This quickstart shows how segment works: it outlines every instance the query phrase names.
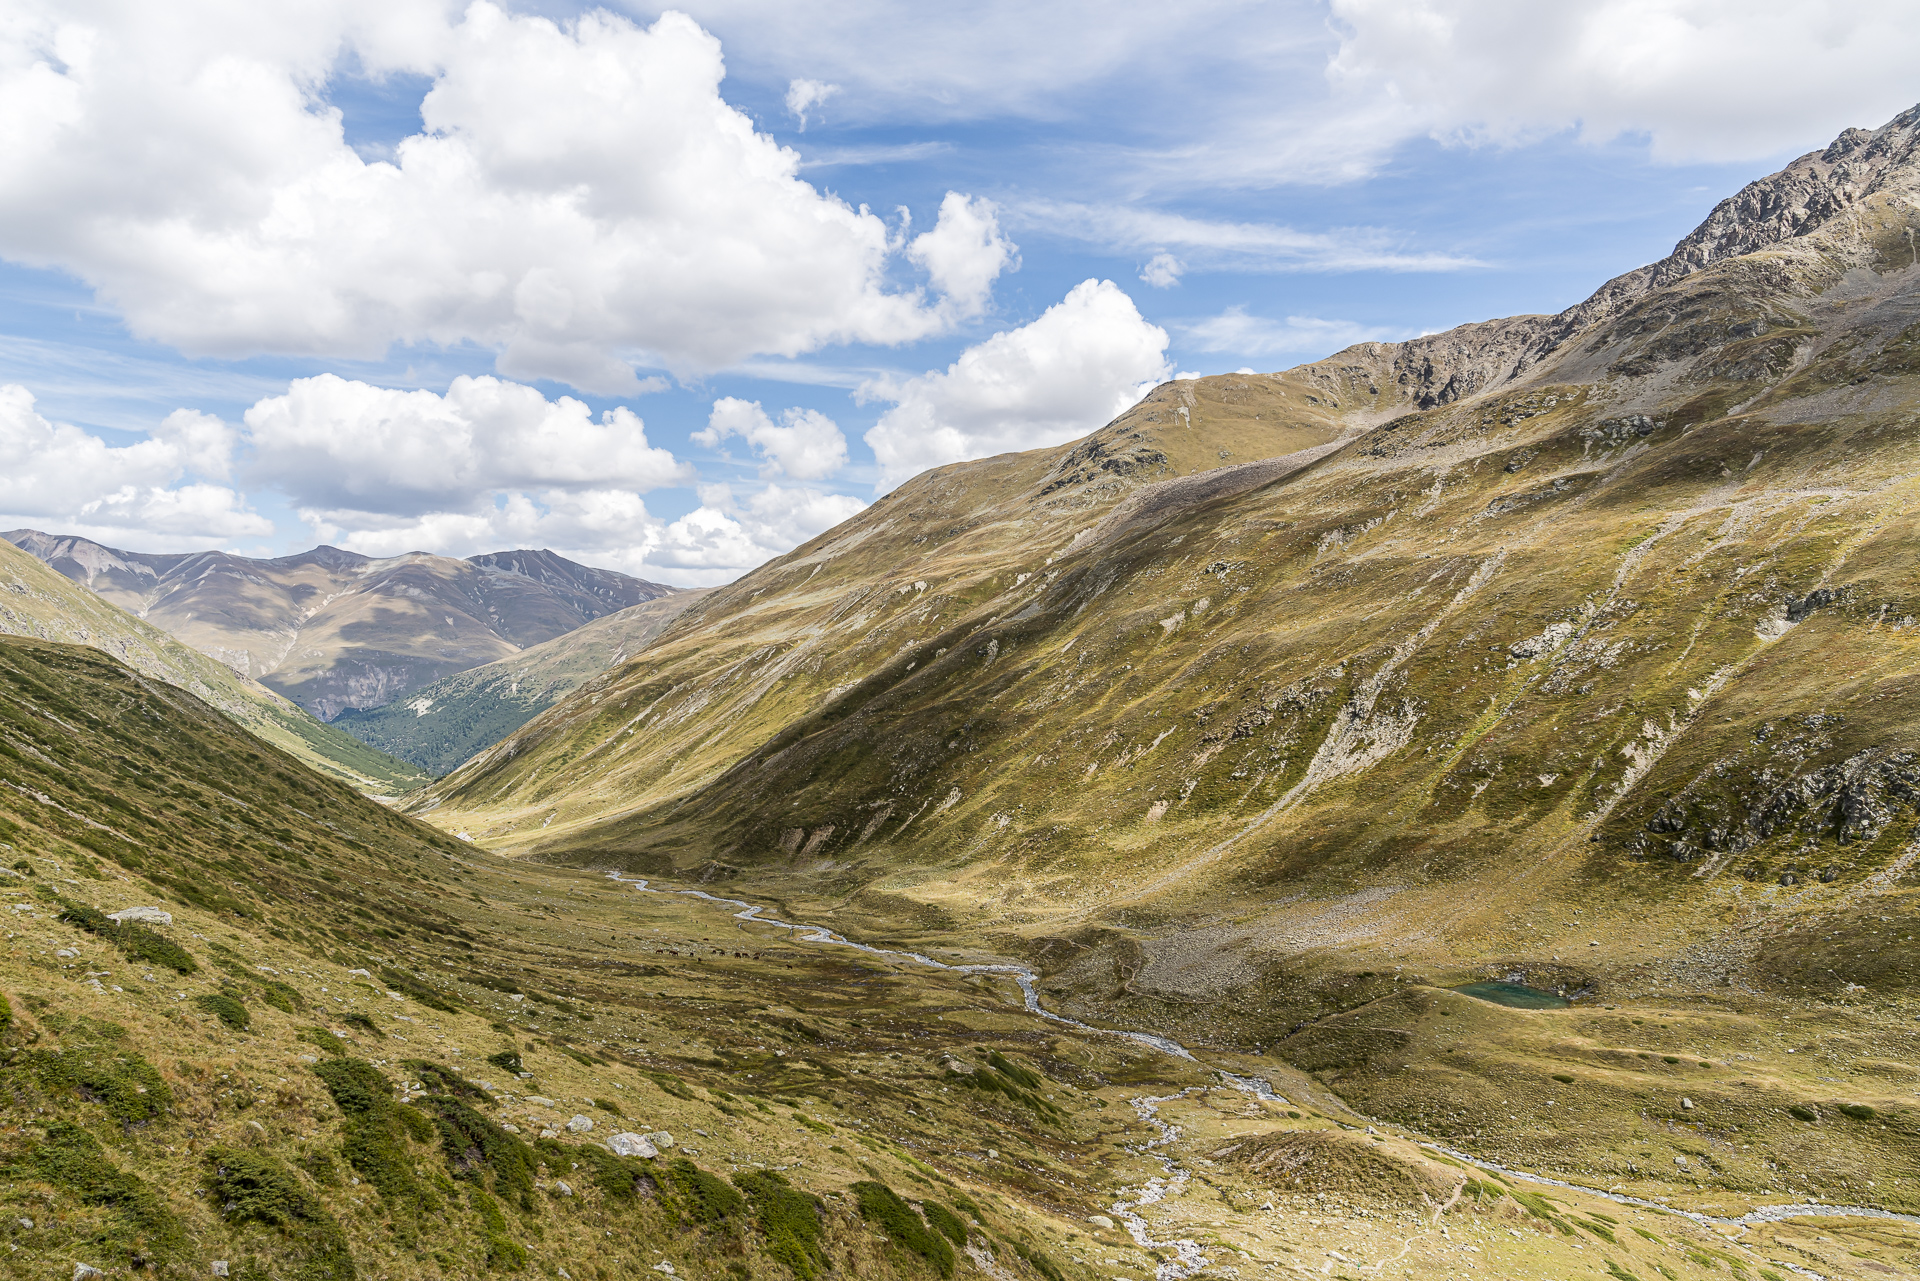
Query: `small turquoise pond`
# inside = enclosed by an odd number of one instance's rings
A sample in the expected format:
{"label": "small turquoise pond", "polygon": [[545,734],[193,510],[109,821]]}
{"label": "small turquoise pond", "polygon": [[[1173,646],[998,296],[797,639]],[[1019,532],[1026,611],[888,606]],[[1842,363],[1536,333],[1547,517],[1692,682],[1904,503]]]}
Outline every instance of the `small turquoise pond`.
{"label": "small turquoise pond", "polygon": [[1566,1008],[1571,1004],[1567,999],[1552,993],[1522,985],[1504,981],[1482,981],[1451,989],[1471,997],[1504,1006],[1528,1009]]}

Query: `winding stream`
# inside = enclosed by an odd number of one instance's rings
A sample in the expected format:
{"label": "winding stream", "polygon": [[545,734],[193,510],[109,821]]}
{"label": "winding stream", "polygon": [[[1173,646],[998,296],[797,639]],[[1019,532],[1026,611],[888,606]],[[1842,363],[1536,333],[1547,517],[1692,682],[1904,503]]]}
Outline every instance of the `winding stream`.
{"label": "winding stream", "polygon": [[[951,965],[916,952],[857,943],[825,927],[790,923],[764,915],[762,906],[693,889],[654,889],[644,878],[628,879],[609,871],[609,879],[644,893],[688,896],[736,909],[733,918],[791,932],[799,941],[848,948],[879,957],[901,958],[932,969],[959,974],[998,974],[1012,977],[1022,992],[1026,1011],[1038,1018],[1087,1033],[1127,1039],[1189,1062],[1201,1061],[1177,1041],[1149,1032],[1097,1027],[1046,1010],[1039,1001],[1034,970],[1012,963]],[[1140,1210],[1183,1192],[1191,1175],[1164,1150],[1179,1137],[1179,1128],[1159,1118],[1159,1107],[1205,1088],[1190,1087],[1177,1095],[1137,1097],[1130,1105],[1159,1135],[1136,1150],[1157,1160],[1166,1172],[1135,1191],[1133,1199],[1116,1202],[1109,1208],[1142,1249],[1171,1251],[1174,1256],[1156,1267],[1156,1281],[1186,1281],[1211,1263],[1200,1245],[1191,1239],[1153,1240]],[[1761,1206],[1744,1215],[1724,1217],[1676,1209],[1656,1202],[1512,1169],[1434,1142],[1421,1142],[1420,1146],[1512,1180],[1570,1190],[1617,1203],[1683,1217],[1705,1225],[1748,1226],[1799,1217],[1852,1217],[1920,1224],[1920,1217],[1867,1206],[1833,1205],[1816,1202]],[[1263,1078],[1240,1076],[1215,1068],[1224,1084],[1265,1101],[1286,1103]],[[1794,1264],[1773,1261],[1804,1277],[1821,1278],[1819,1274]]]}

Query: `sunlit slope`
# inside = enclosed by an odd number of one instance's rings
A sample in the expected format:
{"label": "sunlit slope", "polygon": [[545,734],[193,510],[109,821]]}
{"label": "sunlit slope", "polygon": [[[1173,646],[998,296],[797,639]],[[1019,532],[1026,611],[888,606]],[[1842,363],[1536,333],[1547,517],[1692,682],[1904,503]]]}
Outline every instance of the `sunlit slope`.
{"label": "sunlit slope", "polygon": [[[1017,575],[1037,573],[1127,496],[1163,479],[1212,488],[1223,460],[1269,459],[1232,473],[1231,488],[1302,463],[1337,439],[1342,426],[1324,397],[1282,377],[1235,377],[1165,384],[1107,428],[1074,445],[959,464],[916,477],[834,530],[708,596],[681,615],[637,660],[604,675],[416,800],[417,807],[445,806],[434,821],[461,824],[478,796],[490,841],[522,828],[557,834],[637,803],[673,797],[720,775],[821,707],[851,706],[852,691],[874,673],[929,661],[939,638],[1001,596]],[[512,818],[500,822],[490,806],[509,799]]]}
{"label": "sunlit slope", "polygon": [[[854,521],[692,610],[644,660],[565,703],[430,792],[476,838],[553,857],[628,865],[794,873],[824,893],[883,882],[940,919],[1034,932],[1071,922],[1217,910],[1233,896],[1389,894],[1377,932],[1462,959],[1556,951],[1555,935],[1513,915],[1514,896],[1590,900],[1611,915],[1594,963],[1638,956],[1649,903],[1706,903],[1728,882],[1854,892],[1901,862],[1913,825],[1914,676],[1920,645],[1914,489],[1920,442],[1920,283],[1909,247],[1916,204],[1897,191],[1856,201],[1831,224],[1649,287],[1494,390],[1388,420],[1296,470],[1250,468],[1048,506],[1073,450],[984,461],[928,473]],[[1276,389],[1313,385],[1331,367],[1360,366],[1338,358],[1270,382]],[[1202,415],[1188,457],[1209,454]]]}
{"label": "sunlit slope", "polygon": [[[875,1278],[879,1281],[1138,1281],[1197,1264],[1274,1269],[1338,1259],[1361,1275],[1456,1277],[1464,1246],[1492,1276],[1584,1276],[1597,1258],[1629,1276],[1712,1277],[1794,1261],[1831,1277],[1876,1277],[1912,1264],[1920,1241],[1910,1223],[1824,1219],[1755,1224],[1732,1241],[1704,1223],[1473,1168],[1420,1144],[1423,1134],[1352,1112],[1312,1075],[1250,1052],[1212,1052],[1196,1061],[1030,1015],[1007,976],[939,972],[901,958],[806,942],[705,900],[613,884],[592,872],[505,862],[382,809],[251,738],[184,692],[140,676],[95,649],[0,637],[0,828],[10,935],[0,957],[0,1088],[11,1105],[0,1137],[8,1276],[234,1276],[431,1281],[487,1275]],[[1896,1209],[1916,1205],[1899,1152],[1914,1123],[1904,1104],[1811,1082],[1789,1097],[1813,1122],[1747,1105],[1737,1159],[1681,1122],[1658,1128],[1615,1102],[1597,1115],[1560,1083],[1595,1078],[1590,1045],[1669,1014],[1505,1011],[1414,984],[1317,1027],[1319,1063],[1380,1043],[1383,1005],[1406,1027],[1444,1026],[1515,1067],[1514,1102],[1547,1079],[1584,1123],[1547,1155],[1566,1176],[1725,1215],[1778,1199],[1749,1169],[1768,1157],[1831,1198],[1869,1180]],[[1453,1143],[1481,1148],[1481,1100],[1459,1090],[1433,1118]],[[1686,1062],[1692,1092],[1717,1107],[1708,1077],[1754,1067]],[[1258,1074],[1283,1096],[1257,1099],[1219,1070]],[[1117,1208],[1158,1196],[1132,1236]],[[1595,1143],[1618,1135],[1634,1169]],[[128,906],[148,908],[146,924],[110,920]],[[1428,1056],[1387,1042],[1409,1068]]]}
{"label": "sunlit slope", "polygon": [[315,719],[311,715],[160,629],[144,622],[0,539],[0,633],[90,645],[114,656],[146,675],[189,691],[251,732],[319,770],[371,793],[396,794],[423,783],[426,773]]}
{"label": "sunlit slope", "polygon": [[375,710],[348,709],[333,722],[339,729],[437,776],[446,773],[515,730],[593,676],[625,662],[652,642],[680,613],[707,594],[702,590],[678,592],[597,619],[508,658],[449,676]]}

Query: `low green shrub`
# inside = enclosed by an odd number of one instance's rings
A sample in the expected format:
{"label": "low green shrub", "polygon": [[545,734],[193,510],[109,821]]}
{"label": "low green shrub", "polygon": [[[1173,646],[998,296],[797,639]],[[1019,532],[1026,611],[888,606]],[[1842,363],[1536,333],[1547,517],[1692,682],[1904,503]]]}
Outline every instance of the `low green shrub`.
{"label": "low green shrub", "polygon": [[348,1164],[385,1198],[425,1205],[430,1199],[413,1174],[413,1159],[403,1139],[403,1121],[393,1097],[392,1083],[376,1068],[360,1059],[338,1058],[315,1064],[312,1070],[322,1080],[345,1119],[342,1153]]}
{"label": "low green shrub", "polygon": [[965,1221],[947,1207],[930,1200],[922,1200],[922,1212],[927,1222],[955,1245],[964,1247],[968,1238],[968,1230]]}
{"label": "low green shrub", "polygon": [[[860,1181],[851,1185],[860,1213],[897,1245],[927,1262],[944,1278],[953,1276],[955,1264],[954,1250],[942,1236],[928,1228],[918,1214],[889,1187],[877,1181]],[[1057,1273],[1049,1281],[1058,1281]]]}
{"label": "low green shrub", "polygon": [[680,1193],[692,1218],[703,1225],[714,1226],[740,1214],[746,1204],[740,1193],[724,1181],[685,1158],[678,1158],[669,1165],[667,1172],[675,1189]]}
{"label": "low green shrub", "polygon": [[440,1134],[443,1151],[454,1178],[478,1182],[490,1173],[493,1193],[518,1202],[523,1209],[533,1210],[533,1176],[536,1165],[533,1150],[460,1099],[448,1094],[432,1094],[418,1101],[432,1118]]}
{"label": "low green shrub", "polygon": [[1013,1242],[1014,1252],[1047,1281],[1064,1281],[1063,1275],[1056,1264],[1043,1252],[1036,1248],[1020,1242]]}
{"label": "low green shrub", "polygon": [[486,1062],[505,1071],[513,1073],[517,1075],[526,1071],[524,1064],[518,1051],[510,1049],[486,1057]]}
{"label": "low green shrub", "polygon": [[145,1238],[147,1251],[162,1259],[170,1259],[187,1249],[188,1241],[184,1228],[166,1206],[163,1198],[139,1177],[116,1166],[95,1137],[85,1129],[64,1121],[50,1122],[44,1139],[32,1145],[13,1173],[39,1178],[76,1194],[85,1204],[110,1207],[124,1214],[130,1234]]}
{"label": "low green shrub", "polygon": [[99,1046],[83,1046],[64,1050],[30,1051],[24,1060],[47,1089],[71,1093],[102,1106],[124,1129],[162,1119],[170,1110],[174,1101],[169,1088],[157,1070],[138,1054]]}
{"label": "low green shrub", "polygon": [[383,968],[380,972],[380,977],[391,989],[399,991],[419,1003],[433,1009],[449,1013],[459,1013],[464,1007],[451,996],[402,971],[392,968]]}
{"label": "low green shrub", "polygon": [[789,1269],[798,1281],[814,1281],[830,1269],[830,1261],[821,1243],[822,1229],[817,1202],[812,1197],[790,1186],[780,1174],[769,1171],[751,1171],[735,1175],[733,1181],[747,1196],[754,1211],[756,1222],[766,1238],[766,1253]]}
{"label": "low green shrub", "polygon": [[193,1003],[201,1010],[214,1016],[233,1030],[244,1030],[250,1025],[250,1016],[244,1005],[232,996],[223,992],[203,994],[195,998]]}
{"label": "low green shrub", "polygon": [[300,1259],[297,1275],[303,1281],[354,1281],[356,1274],[352,1254],[341,1227],[320,1201],[305,1189],[295,1172],[266,1152],[218,1146],[207,1153],[208,1187],[223,1218],[230,1223],[256,1223],[280,1229]]}

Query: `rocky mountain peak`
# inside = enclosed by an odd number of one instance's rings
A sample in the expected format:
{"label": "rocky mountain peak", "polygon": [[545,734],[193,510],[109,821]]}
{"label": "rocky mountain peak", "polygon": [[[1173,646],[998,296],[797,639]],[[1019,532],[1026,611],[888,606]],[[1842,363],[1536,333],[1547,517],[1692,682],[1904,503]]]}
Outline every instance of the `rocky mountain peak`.
{"label": "rocky mountain peak", "polygon": [[1819,229],[1875,194],[1890,192],[1920,203],[1920,104],[1876,130],[1849,128],[1824,149],[1806,154],[1779,171],[1754,182],[1717,205],[1705,220],[1676,246],[1672,254],[1650,268],[1646,287],[1657,288],[1725,259],[1755,252]]}

